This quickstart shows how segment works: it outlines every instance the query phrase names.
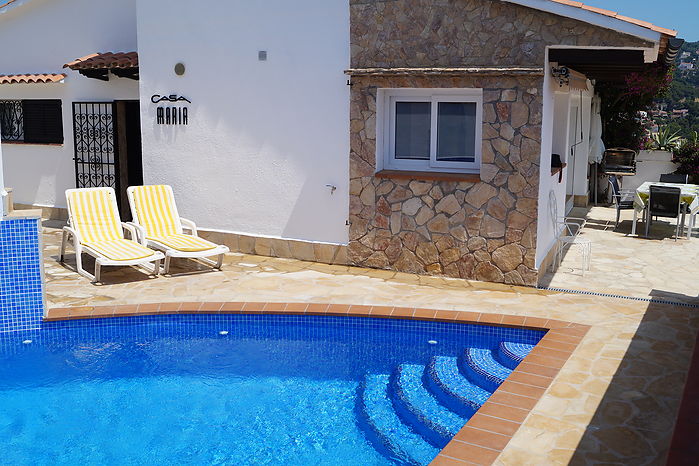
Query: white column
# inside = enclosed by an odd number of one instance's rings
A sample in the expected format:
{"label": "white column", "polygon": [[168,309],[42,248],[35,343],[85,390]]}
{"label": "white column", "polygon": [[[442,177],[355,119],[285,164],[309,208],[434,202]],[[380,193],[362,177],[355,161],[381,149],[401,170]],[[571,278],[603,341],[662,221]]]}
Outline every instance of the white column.
{"label": "white column", "polygon": [[[4,208],[5,210],[5,199],[6,193],[4,190],[3,168],[2,159],[2,145],[0,142],[0,219],[5,215]],[[1,133],[0,135],[0,141],[1,139]]]}

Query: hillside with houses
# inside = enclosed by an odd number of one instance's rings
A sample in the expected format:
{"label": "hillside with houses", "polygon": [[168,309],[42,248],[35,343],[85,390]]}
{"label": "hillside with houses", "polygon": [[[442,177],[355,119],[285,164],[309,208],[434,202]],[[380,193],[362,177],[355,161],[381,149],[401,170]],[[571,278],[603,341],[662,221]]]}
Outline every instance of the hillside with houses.
{"label": "hillside with houses", "polygon": [[677,132],[682,138],[690,138],[693,131],[699,131],[699,41],[685,43],[678,57],[673,81],[666,96],[657,102],[655,109],[650,112],[654,124],[651,131],[667,127],[671,133]]}

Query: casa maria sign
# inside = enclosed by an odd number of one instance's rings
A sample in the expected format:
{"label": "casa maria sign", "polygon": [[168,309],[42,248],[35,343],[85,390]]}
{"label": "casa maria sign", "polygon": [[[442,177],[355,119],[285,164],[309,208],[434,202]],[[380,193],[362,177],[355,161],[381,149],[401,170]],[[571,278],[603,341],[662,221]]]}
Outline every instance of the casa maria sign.
{"label": "casa maria sign", "polygon": [[155,94],[151,96],[151,103],[158,105],[156,109],[156,124],[173,125],[188,125],[188,108],[186,103],[192,104],[186,97],[175,94],[165,95]]}

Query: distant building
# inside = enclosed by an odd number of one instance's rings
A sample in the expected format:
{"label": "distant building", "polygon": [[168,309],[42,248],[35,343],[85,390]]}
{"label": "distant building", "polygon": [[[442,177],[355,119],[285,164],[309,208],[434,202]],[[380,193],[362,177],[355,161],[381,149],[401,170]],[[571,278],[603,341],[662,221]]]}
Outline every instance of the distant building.
{"label": "distant building", "polygon": [[693,70],[695,67],[694,63],[688,62],[681,62],[678,67],[680,70],[687,71]]}
{"label": "distant building", "polygon": [[678,109],[672,111],[672,118],[679,118],[684,117],[688,115],[689,111],[688,109]]}

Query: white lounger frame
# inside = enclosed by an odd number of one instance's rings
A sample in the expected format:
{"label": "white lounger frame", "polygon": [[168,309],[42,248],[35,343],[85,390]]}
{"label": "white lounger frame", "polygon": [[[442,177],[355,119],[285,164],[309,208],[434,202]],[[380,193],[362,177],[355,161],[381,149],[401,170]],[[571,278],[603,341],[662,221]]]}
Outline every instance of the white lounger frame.
{"label": "white lounger frame", "polygon": [[[121,261],[113,260],[108,258],[101,253],[89,247],[82,244],[80,236],[78,232],[70,226],[72,221],[72,208],[70,200],[69,193],[75,191],[88,190],[100,190],[106,188],[82,188],[66,190],[66,194],[69,218],[68,221],[69,225],[63,227],[62,239],[59,260],[60,263],[64,263],[65,250],[70,238],[72,238],[76,259],[76,266],[78,273],[90,279],[93,283],[100,282],[101,278],[101,266],[140,266],[155,276],[159,275],[160,265],[160,261],[165,257],[160,251],[153,251],[153,255],[143,258],[133,260]],[[95,275],[91,274],[84,269],[82,265],[82,254],[85,253],[95,258]],[[123,229],[130,233],[133,241],[137,238],[137,232],[132,226],[124,222],[120,222]],[[112,192],[114,200],[116,198],[113,188],[109,188]],[[152,266],[147,265],[151,262],[153,262]]]}
{"label": "white lounger frame", "polygon": [[[215,248],[202,251],[180,251],[172,248],[162,243],[146,238],[146,231],[144,227],[138,223],[138,217],[133,194],[136,187],[128,187],[127,193],[133,219],[134,220],[128,224],[137,231],[138,241],[144,246],[157,249],[165,253],[164,270],[164,274],[169,274],[171,258],[180,258],[197,259],[209,265],[218,270],[221,270],[223,263],[224,255],[230,251],[228,247],[224,245],[219,245]],[[191,236],[198,237],[198,233],[196,225],[193,221],[183,218],[179,215],[172,190],[171,186],[167,186],[173,199],[173,209],[175,217],[179,219],[180,223],[180,233],[184,233],[184,230],[189,230]],[[212,256],[218,256],[216,261],[207,258]]]}

